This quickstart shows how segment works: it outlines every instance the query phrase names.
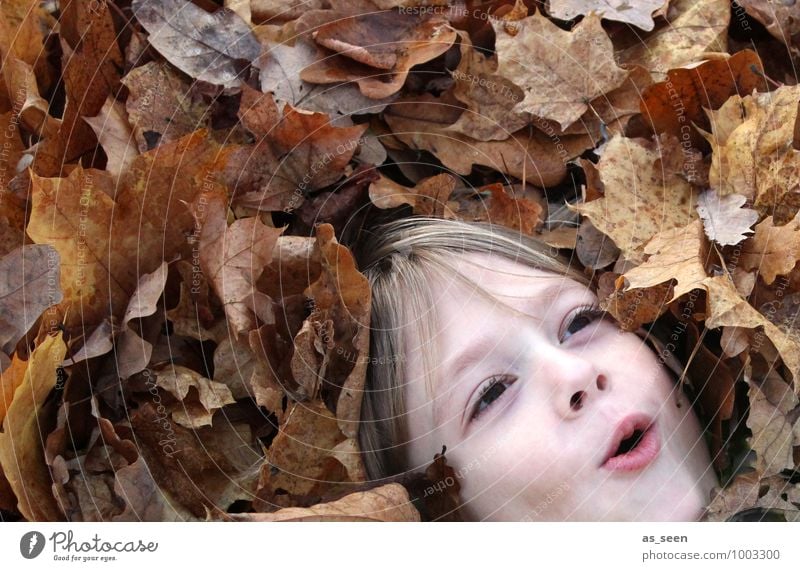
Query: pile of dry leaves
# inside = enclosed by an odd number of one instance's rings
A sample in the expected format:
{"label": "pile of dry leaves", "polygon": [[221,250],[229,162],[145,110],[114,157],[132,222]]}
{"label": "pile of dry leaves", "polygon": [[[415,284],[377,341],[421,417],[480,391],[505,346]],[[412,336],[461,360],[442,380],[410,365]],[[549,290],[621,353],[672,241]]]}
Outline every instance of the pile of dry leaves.
{"label": "pile of dry leaves", "polygon": [[763,517],[796,521],[800,507],[800,341],[794,324],[800,305],[800,132],[797,76],[800,6],[750,0],[542,1],[306,0],[226,0],[223,8],[211,0],[4,0],[0,6],[0,371],[0,520],[411,520],[444,518],[457,499],[458,485],[435,497],[419,490],[453,472],[437,454],[427,471],[378,486],[367,481],[356,442],[368,347],[370,290],[347,244],[379,216],[430,215],[502,223],[576,255],[595,278],[605,307],[627,330],[658,322],[685,363],[710,426],[715,464],[724,481],[704,519]]}

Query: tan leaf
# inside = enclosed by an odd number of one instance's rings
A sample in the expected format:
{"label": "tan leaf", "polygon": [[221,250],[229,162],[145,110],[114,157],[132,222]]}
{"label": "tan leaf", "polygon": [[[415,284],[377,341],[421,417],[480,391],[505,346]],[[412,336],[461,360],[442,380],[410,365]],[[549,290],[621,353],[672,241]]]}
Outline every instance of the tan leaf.
{"label": "tan leaf", "polygon": [[338,500],[326,503],[316,504],[307,508],[285,508],[272,513],[260,513],[226,514],[226,517],[237,521],[256,521],[261,522],[286,521],[373,521],[417,522],[421,520],[419,513],[414,507],[409,498],[407,490],[401,484],[391,483],[370,490],[349,494]]}
{"label": "tan leaf", "polygon": [[62,521],[64,516],[55,501],[51,491],[52,479],[44,458],[44,434],[47,432],[53,408],[45,402],[57,381],[56,368],[63,359],[66,351],[61,332],[54,336],[46,336],[43,342],[33,350],[22,382],[17,388],[2,425],[3,430],[0,434],[0,466],[17,498],[19,511],[28,521]]}
{"label": "tan leaf", "polygon": [[755,234],[743,244],[739,259],[743,267],[748,270],[757,269],[767,285],[772,284],[778,275],[786,275],[791,272],[800,256],[800,212],[793,220],[783,226],[774,226],[773,216],[768,216],[755,226]]}
{"label": "tan leaf", "polygon": [[654,13],[664,9],[670,0],[643,0],[632,3],[628,0],[547,0],[547,12],[553,17],[564,20],[571,20],[581,15],[585,15],[592,11],[596,12],[604,19],[627,23],[646,31],[652,30],[655,25],[653,18]]}
{"label": "tan leaf", "polygon": [[514,107],[515,111],[523,111],[558,122],[563,129],[575,122],[588,110],[587,102],[620,86],[628,75],[627,71],[617,66],[613,56],[613,45],[601,25],[600,17],[592,12],[570,31],[563,31],[539,12],[516,23],[521,31],[515,35],[508,34],[501,22],[491,21],[497,35],[496,48],[499,62],[498,73],[522,88],[525,98]]}
{"label": "tan leaf", "polygon": [[617,136],[608,142],[597,166],[605,188],[605,197],[585,203],[580,203],[569,208],[589,218],[596,228],[611,238],[627,259],[638,261],[642,259],[642,249],[647,241],[660,232],[682,228],[695,219],[699,220],[695,207],[696,201],[696,192],[690,183],[661,165],[662,152],[660,145],[654,145],[642,139],[629,139]]}
{"label": "tan leaf", "polygon": [[[178,365],[174,365],[156,373],[156,384],[170,393],[180,402],[172,407],[172,418],[177,423],[188,428],[199,428],[206,425],[211,425],[214,412],[227,404],[235,402],[230,390],[226,385],[206,378],[194,371]],[[196,399],[187,399],[191,388],[196,389]]]}
{"label": "tan leaf", "polygon": [[759,495],[759,476],[756,472],[753,471],[737,475],[732,482],[725,488],[716,487],[712,492],[712,498],[700,520],[704,521],[724,521],[740,511],[750,508],[757,502]]}
{"label": "tan leaf", "polygon": [[128,122],[124,104],[109,97],[101,109],[99,114],[94,117],[84,117],[85,121],[90,125],[108,158],[107,170],[117,178],[130,167],[133,160],[138,153],[131,128]]}
{"label": "tan leaf", "polygon": [[787,413],[798,405],[798,398],[787,384],[774,372],[767,375],[760,386],[749,378],[746,378],[749,386],[748,393],[750,408],[746,425],[752,432],[749,442],[750,446],[756,453],[756,469],[761,477],[765,477],[777,474],[786,469],[794,469],[793,452],[793,434],[792,423],[787,417]]}
{"label": "tan leaf", "polygon": [[727,52],[727,32],[731,17],[731,10],[729,0],[672,0],[666,16],[667,23],[634,45],[619,54],[619,61],[623,64],[635,63],[644,66],[660,81],[667,80],[666,74],[669,70],[679,68],[698,61],[705,52]]}
{"label": "tan leaf", "polygon": [[705,134],[712,147],[712,161],[710,177],[711,186],[722,195],[736,193],[746,196],[762,214],[772,214],[777,225],[783,225],[793,218],[800,207],[800,152],[793,147],[794,133],[800,97],[800,86],[782,86],[773,92],[757,93],[745,97],[733,96],[718,111],[710,113],[713,129],[713,134]]}
{"label": "tan leaf", "polygon": [[459,31],[461,58],[458,67],[451,72],[454,82],[452,90],[454,97],[466,105],[466,109],[455,123],[446,127],[445,130],[455,131],[481,141],[504,140],[531,122],[530,114],[514,112],[512,107],[523,99],[523,90],[510,80],[496,73],[498,65],[496,56],[490,58],[474,48],[468,34]]}
{"label": "tan leaf", "polygon": [[746,238],[745,234],[754,232],[751,228],[757,221],[759,216],[756,211],[746,208],[742,208],[746,201],[744,196],[733,194],[720,197],[714,190],[710,189],[700,194],[697,205],[697,211],[703,221],[706,235],[722,246],[737,244]]}

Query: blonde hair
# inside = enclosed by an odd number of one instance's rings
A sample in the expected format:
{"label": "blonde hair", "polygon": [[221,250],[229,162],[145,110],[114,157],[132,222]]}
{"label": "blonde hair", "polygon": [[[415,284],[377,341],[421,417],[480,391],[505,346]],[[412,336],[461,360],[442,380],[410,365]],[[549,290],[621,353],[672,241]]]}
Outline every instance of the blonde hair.
{"label": "blonde hair", "polygon": [[[431,289],[431,278],[437,276],[460,280],[495,302],[499,301],[474,282],[453,268],[452,260],[455,254],[472,252],[500,255],[512,261],[554,273],[558,277],[569,277],[590,287],[590,279],[577,269],[556,249],[510,228],[487,222],[468,222],[421,216],[410,216],[376,227],[353,248],[360,270],[368,279],[372,290],[370,330],[370,354],[362,403],[358,440],[368,477],[372,480],[385,479],[408,471],[408,430],[404,421],[406,410],[403,389],[405,381],[405,340],[403,333],[413,321],[421,340],[435,339],[435,305]],[[436,362],[435,343],[424,343],[422,359],[428,391],[432,398],[431,373]]]}

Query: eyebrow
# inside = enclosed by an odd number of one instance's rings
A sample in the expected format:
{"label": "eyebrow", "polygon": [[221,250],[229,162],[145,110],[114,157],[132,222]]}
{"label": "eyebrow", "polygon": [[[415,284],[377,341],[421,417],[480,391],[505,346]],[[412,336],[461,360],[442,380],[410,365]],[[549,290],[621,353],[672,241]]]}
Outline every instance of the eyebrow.
{"label": "eyebrow", "polygon": [[[445,379],[457,379],[470,367],[482,361],[486,356],[486,352],[496,348],[494,341],[495,335],[487,333],[480,336],[461,351],[456,356],[451,362],[452,364],[446,372]],[[529,315],[528,309],[541,299],[550,296],[554,298],[578,290],[588,289],[588,285],[577,283],[564,285],[562,281],[547,287],[536,295],[527,297],[523,311]],[[461,401],[454,396],[447,398],[439,398],[439,389],[443,384],[444,379],[440,379],[434,385],[434,404],[433,411],[434,421],[437,425],[442,414],[448,411],[451,407]]]}

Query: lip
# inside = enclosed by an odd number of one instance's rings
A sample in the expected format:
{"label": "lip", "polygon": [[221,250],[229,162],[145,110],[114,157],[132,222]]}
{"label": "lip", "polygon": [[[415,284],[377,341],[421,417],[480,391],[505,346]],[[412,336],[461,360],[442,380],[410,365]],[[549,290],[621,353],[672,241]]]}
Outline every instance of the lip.
{"label": "lip", "polygon": [[[660,454],[661,444],[656,423],[651,417],[643,414],[633,414],[623,418],[617,425],[614,431],[602,463],[600,467],[613,471],[634,471],[642,469],[651,463]],[[635,430],[645,431],[636,447],[628,452],[617,456],[613,456],[623,440],[631,436]]]}

